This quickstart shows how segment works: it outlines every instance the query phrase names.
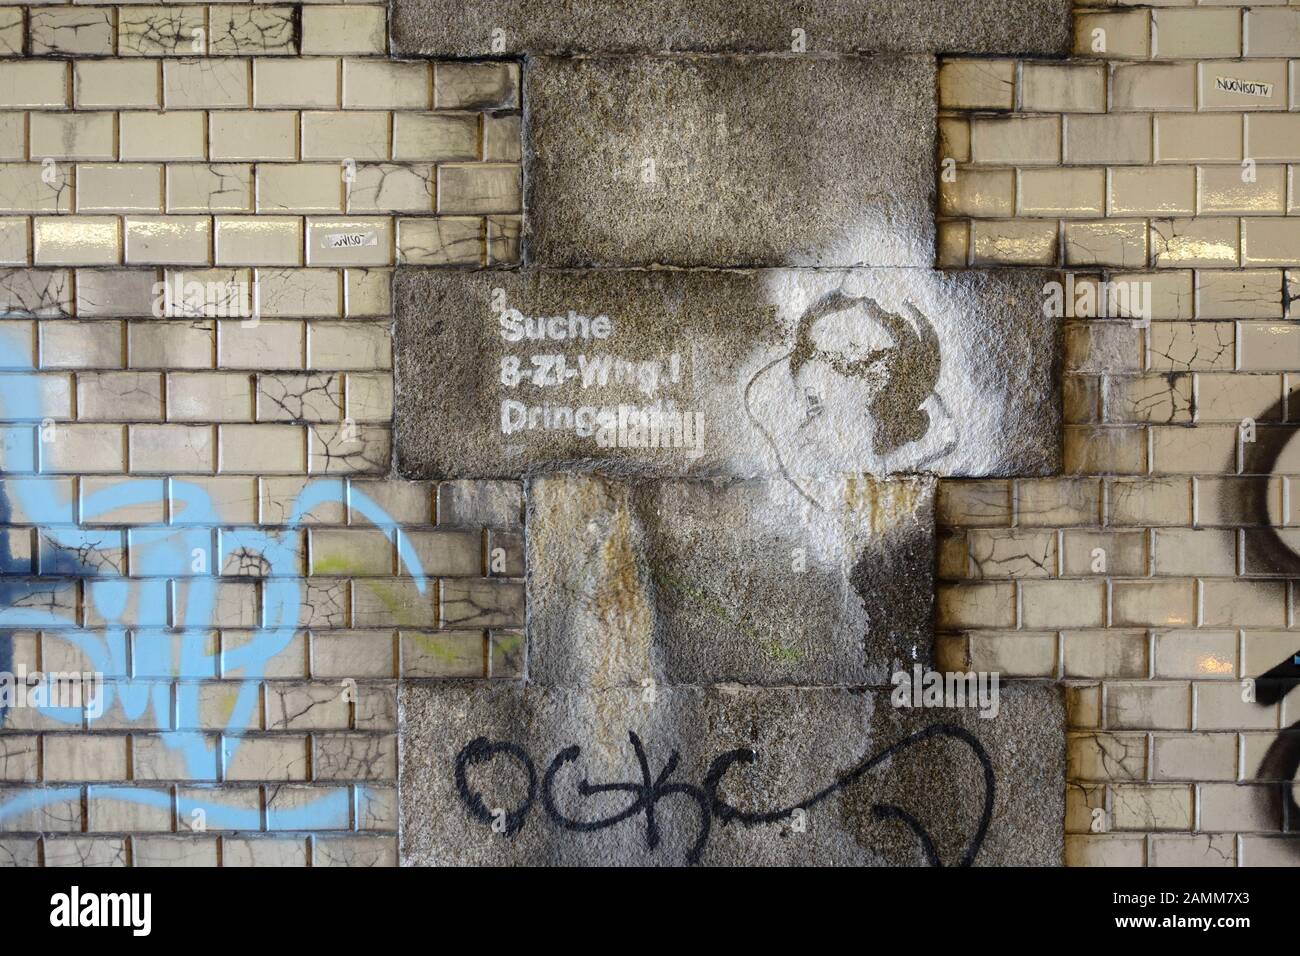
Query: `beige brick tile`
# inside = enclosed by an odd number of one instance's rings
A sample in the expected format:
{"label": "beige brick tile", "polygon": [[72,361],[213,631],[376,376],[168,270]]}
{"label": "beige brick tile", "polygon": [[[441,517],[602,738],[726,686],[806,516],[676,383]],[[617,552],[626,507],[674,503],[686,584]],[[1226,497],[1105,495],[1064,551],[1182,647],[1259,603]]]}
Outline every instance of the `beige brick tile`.
{"label": "beige brick tile", "polygon": [[353,217],[333,218],[311,217],[307,219],[307,264],[313,266],[349,266],[354,267],[391,264],[393,260],[393,236],[392,219],[388,217]]}
{"label": "beige brick tile", "polygon": [[272,737],[246,736],[233,736],[223,739],[223,749],[226,755],[226,780],[243,782],[270,781],[282,782],[307,780],[310,775],[310,739],[304,735],[284,735]]}
{"label": "beige brick tile", "polygon": [[243,5],[213,5],[208,8],[208,44],[207,51],[209,55],[245,55],[252,54],[295,55],[298,51],[295,23],[295,8],[291,6]]}
{"label": "beige brick tile", "polygon": [[302,51],[305,55],[326,54],[384,54],[386,49],[386,35],[385,10],[383,6],[350,5],[310,5],[302,7]]}
{"label": "beige brick tile", "polygon": [[1163,529],[1156,532],[1155,541],[1156,573],[1162,575],[1188,575],[1215,574],[1231,576],[1235,573],[1236,563],[1235,535],[1229,531],[1181,529]]}
{"label": "beige brick tile", "polygon": [[1145,631],[1100,630],[1096,631],[1068,631],[1063,633],[1063,671],[1065,677],[1085,679],[1106,678],[1145,678],[1149,672],[1148,639]]}
{"label": "beige brick tile", "polygon": [[1192,216],[1196,211],[1196,168],[1191,166],[1168,166],[1161,167],[1119,168],[1110,170],[1108,215]]}
{"label": "beige brick tile", "polygon": [[111,212],[161,212],[163,172],[159,164],[80,164],[77,168],[77,183],[76,190],[78,211],[84,213]]}
{"label": "beige brick tile", "polygon": [[440,626],[445,628],[472,627],[517,627],[523,624],[523,585],[517,582],[477,579],[450,579],[442,582],[439,606]]}
{"label": "beige brick tile", "polygon": [[1072,164],[1148,164],[1152,160],[1153,122],[1150,114],[1112,114],[1108,115],[1066,115],[1064,124],[1065,162]]}
{"label": "beige brick tile", "polygon": [[204,53],[206,49],[204,32],[206,28],[204,6],[160,6],[130,5],[119,8],[118,25],[118,53],[124,56],[156,56]]}
{"label": "beige brick tile", "polygon": [[302,219],[295,217],[261,215],[257,216],[218,216],[215,221],[215,251],[217,265],[291,266],[300,265],[302,261]]}
{"label": "beige brick tile", "polygon": [[1246,155],[1258,162],[1279,161],[1300,161],[1300,115],[1293,113],[1246,113],[1245,118],[1246,142]]}
{"label": "beige brick tile", "polygon": [[437,109],[510,109],[519,107],[520,69],[518,63],[458,62],[445,61],[434,64],[434,98]]}
{"label": "beige brick tile", "polygon": [[[1237,672],[1237,635],[1235,631],[1187,630],[1168,630],[1155,632],[1155,677],[1160,678],[1187,678],[1232,680]],[[1207,532],[1192,532],[1200,535]]]}
{"label": "beige brick tile", "polygon": [[1190,422],[1194,405],[1192,376],[1188,375],[1174,375],[1156,376],[1148,375],[1137,377],[1111,377],[1107,381],[1103,396],[1103,410],[1106,421],[1111,423],[1148,422],[1161,424]]}
{"label": "beige brick tile", "polygon": [[217,838],[199,839],[188,837],[139,837],[132,840],[132,860],[134,865],[152,867],[214,867],[218,865]]}
{"label": "beige brick tile", "polygon": [[1105,169],[1026,169],[1018,174],[1018,211],[1020,215],[1064,218],[1098,216],[1105,212]]}
{"label": "beige brick tile", "polygon": [[[251,211],[253,202],[253,167],[245,164],[222,164],[187,163],[183,164],[169,164],[166,168],[166,191],[167,211],[171,213],[226,213]],[[296,166],[274,166],[275,169],[301,169]]]}
{"label": "beige brick tile", "polygon": [[522,179],[520,167],[513,164],[447,164],[438,166],[437,199],[438,212],[446,214],[514,213],[522,210]]}
{"label": "beige brick tile", "polygon": [[298,156],[298,114],[287,111],[257,111],[253,112],[214,112],[209,114],[210,130],[210,157],[214,160],[295,160]]}
{"label": "beige brick tile", "polygon": [[30,223],[28,219],[15,217],[0,219],[0,264],[9,265],[26,265],[30,260],[30,252],[28,238]]}
{"label": "beige brick tile", "polygon": [[1279,376],[1230,374],[1204,374],[1198,378],[1198,421],[1239,423],[1248,418],[1267,418],[1260,415],[1260,409],[1266,409],[1277,401],[1282,391],[1282,382]]}
{"label": "beige brick tile", "polygon": [[1290,266],[1300,265],[1300,219],[1284,218],[1271,219],[1263,218],[1247,218],[1242,221],[1242,266],[1249,267],[1285,265]]}
{"label": "beige brick tile", "polygon": [[400,112],[393,115],[393,158],[399,160],[451,161],[477,159],[479,155],[479,116],[471,113],[422,113]]}
{"label": "beige brick tile", "polygon": [[253,61],[253,102],[257,108],[336,108],[339,104],[340,60],[328,58],[296,59],[280,58],[258,58]]}
{"label": "beige brick tile", "polygon": [[75,168],[67,163],[54,165],[54,181],[47,184],[41,177],[47,167],[40,164],[0,164],[0,210],[7,212],[71,212]]}
{"label": "beige brick tile", "polygon": [[387,427],[352,424],[348,425],[318,424],[309,429],[309,445],[308,472],[314,475],[332,474],[340,475],[383,474],[389,469],[391,460],[391,433]]}
{"label": "beige brick tile", "polygon": [[161,69],[159,63],[128,60],[85,60],[74,63],[74,99],[77,109],[112,108],[132,108],[157,109],[161,107]]}
{"label": "beige brick tile", "polygon": [[124,735],[89,735],[65,733],[45,735],[43,761],[46,781],[59,782],[123,780],[127,777],[128,758],[127,751],[128,737]]}
{"label": "beige brick tile", "polygon": [[1260,520],[1244,502],[1258,495],[1262,495],[1268,500],[1270,514],[1282,514],[1283,479],[1279,478],[1253,477],[1230,477],[1220,478],[1204,477],[1195,479],[1198,486],[1197,496],[1198,524],[1209,526],[1229,526],[1259,524]]}
{"label": "beige brick tile", "polygon": [[1130,10],[1113,13],[1089,12],[1076,13],[1074,20],[1074,51],[1076,55],[1110,58],[1146,58],[1151,53],[1151,41],[1150,12],[1146,10]]}
{"label": "beige brick tile", "polygon": [[1197,273],[1197,317],[1211,319],[1239,318],[1246,319],[1282,318],[1282,271],[1276,270],[1227,271],[1202,270]]}
{"label": "beige brick tile", "polygon": [[1154,220],[1151,225],[1151,248],[1153,264],[1159,267],[1229,267],[1237,265],[1240,240],[1239,220],[1233,218],[1211,219],[1184,219]]}
{"label": "beige brick tile", "polygon": [[1022,480],[1017,482],[1016,494],[1017,502],[1016,515],[1018,524],[1029,527],[1052,527],[1097,524],[1100,514],[1101,486],[1097,480],[1078,479]]}
{"label": "beige brick tile", "polygon": [[1234,465],[1237,436],[1237,427],[1201,425],[1195,428],[1175,426],[1151,428],[1152,471],[1164,474],[1214,474]]}
{"label": "beige brick tile", "polygon": [[30,56],[64,55],[109,56],[114,52],[114,12],[112,8],[71,6],[30,9]]}
{"label": "beige brick tile", "polygon": [[64,61],[25,60],[21,61],[11,60],[0,62],[0,107],[9,109],[18,108],[42,109],[47,108],[61,109],[69,106],[70,82],[70,66]]}
{"label": "beige brick tile", "polygon": [[49,473],[120,473],[127,470],[124,443],[124,430],[120,425],[71,424],[59,427],[57,441],[44,443],[41,448],[41,471]]}
{"label": "beige brick tile", "polygon": [[1295,654],[1300,644],[1299,636],[1294,632],[1280,631],[1245,631],[1242,644],[1243,648],[1242,675],[1260,675],[1272,669]]}
{"label": "beige brick tile", "polygon": [[256,384],[257,417],[259,421],[287,421],[338,422],[343,416],[343,382],[341,376],[325,374],[304,375],[290,373],[260,374]]}
{"label": "beige brick tile", "polygon": [[1244,123],[1242,114],[1211,115],[1207,114],[1160,114],[1155,117],[1155,154],[1157,163],[1174,162],[1239,162],[1243,159]]}
{"label": "beige brick tile", "polygon": [[252,326],[232,320],[220,323],[218,362],[222,367],[245,369],[300,369],[303,363],[304,333],[303,323],[296,321],[266,320]]}
{"label": "beige brick tile", "polygon": [[113,264],[121,261],[121,232],[118,219],[110,216],[64,216],[60,217],[37,217],[33,219],[33,258],[36,265],[94,265]]}
{"label": "beige brick tile", "polygon": [[1151,63],[1147,64],[1123,64],[1116,66],[1112,75],[1111,109],[1116,112],[1170,110],[1194,110],[1197,104],[1197,83],[1195,63]]}
{"label": "beige brick tile", "polygon": [[395,572],[396,550],[388,532],[372,528],[357,529],[325,529],[313,531],[311,537],[311,560],[310,573],[314,575],[391,576]]}
{"label": "beige brick tile", "polygon": [[1242,45],[1241,11],[1237,8],[1199,9],[1170,9],[1153,11],[1153,56],[1162,59],[1224,58],[1240,56]]}
{"label": "beige brick tile", "polygon": [[941,179],[939,187],[940,215],[992,218],[1008,218],[1014,215],[1015,175],[1013,170],[993,170],[963,169],[957,173],[956,181],[950,182]]}
{"label": "beige brick tile", "polygon": [[0,11],[0,55],[7,56],[19,56],[23,55],[25,35],[24,10],[19,7],[2,7]]}
{"label": "beige brick tile", "polygon": [[208,218],[199,216],[127,216],[124,221],[126,252],[126,261],[131,264],[142,263],[158,263],[188,265],[207,264],[210,260],[211,222]]}
{"label": "beige brick tile", "polygon": [[[520,162],[522,158],[522,118],[518,115],[498,115],[484,114],[483,119],[483,160],[491,162]],[[954,123],[941,121],[940,128],[942,145],[944,126],[951,127]],[[969,157],[969,142],[964,154]]]}
{"label": "beige brick tile", "polygon": [[1001,480],[980,480],[974,481],[944,480],[938,483],[936,498],[936,513],[938,524],[945,526],[955,525],[973,527],[1009,525],[1011,520],[1011,504],[1009,483]]}
{"label": "beige brick tile", "polygon": [[394,677],[397,673],[396,656],[392,632],[325,632],[312,635],[313,675],[319,679],[340,679],[351,677],[358,679],[363,677],[382,678]]}
{"label": "beige brick tile", "polygon": [[520,239],[522,232],[522,216],[487,216],[487,237],[486,242],[488,263],[494,265],[516,265],[520,263]]}
{"label": "beige brick tile", "polygon": [[0,112],[0,160],[9,161],[17,160],[21,161],[26,159],[28,155],[27,149],[26,114],[22,112]]}
{"label": "beige brick tile", "polygon": [[337,323],[317,322],[310,325],[308,345],[308,366],[314,369],[363,370],[391,368],[391,340],[386,327],[370,323],[363,325],[353,322]]}
{"label": "beige brick tile", "polygon": [[1055,577],[1057,566],[1057,545],[1055,532],[1012,529],[999,530],[973,530],[968,535],[969,551],[973,576],[986,578],[1021,577]]}
{"label": "beige brick tile", "polygon": [[1189,580],[1172,581],[1117,581],[1112,584],[1112,624],[1119,626],[1185,626],[1196,624],[1195,583]]}
{"label": "beige brick tile", "polygon": [[251,422],[253,409],[252,390],[250,376],[234,373],[195,373],[178,372],[167,375],[167,411],[170,420],[185,422],[223,422],[228,421]]}
{"label": "beige brick tile", "polygon": [[1123,836],[1101,836],[1097,835],[1081,836],[1067,835],[1065,839],[1065,866],[1101,867],[1105,866],[1142,867],[1146,864],[1145,840],[1141,835]]}
{"label": "beige brick tile", "polygon": [[29,128],[29,146],[33,160],[49,158],[57,160],[64,159],[111,160],[117,158],[116,137],[116,116],[113,112],[43,113],[31,113]]}
{"label": "beige brick tile", "polygon": [[1086,628],[1103,626],[1105,622],[1105,588],[1103,582],[1067,581],[1026,581],[1021,586],[1022,625],[1029,628],[1060,627]]}
{"label": "beige brick tile", "polygon": [[1064,223],[1063,233],[1064,260],[1066,265],[1075,266],[1102,265],[1121,268],[1138,268],[1146,265],[1149,255],[1147,244],[1148,228],[1146,221],[1097,220],[1093,221],[1068,221]]}
{"label": "beige brick tile", "polygon": [[1286,620],[1286,589],[1285,582],[1206,579],[1202,584],[1203,624],[1207,626],[1284,627]]}
{"label": "beige brick tile", "polygon": [[257,297],[261,315],[269,317],[295,317],[338,316],[342,313],[343,277],[337,270],[303,269],[259,269],[257,275]]}
{"label": "beige brick tile", "polygon": [[937,589],[936,606],[936,620],[939,627],[1011,627],[1015,625],[1016,607],[1015,583],[996,583],[941,586]]}
{"label": "beige brick tile", "polygon": [[1010,110],[1014,103],[1016,63],[1012,60],[957,59],[941,61],[938,78],[939,102],[941,107],[951,109],[997,109]]}
{"label": "beige brick tile", "polygon": [[348,211],[352,213],[402,212],[433,213],[434,193],[434,168],[427,164],[365,164],[357,167],[355,180],[348,193]]}
{"label": "beige brick tile", "polygon": [[1121,784],[1112,787],[1112,820],[1116,830],[1191,830],[1193,825],[1194,809],[1193,792],[1191,786],[1165,785]]}
{"label": "beige brick tile", "polygon": [[1036,112],[1104,112],[1106,107],[1106,80],[1105,67],[1101,64],[1058,64],[1025,62],[1021,67],[1019,109]]}
{"label": "beige brick tile", "polygon": [[1201,166],[1199,170],[1199,213],[1204,215],[1243,214],[1247,215],[1284,214],[1286,210],[1286,169],[1282,166],[1258,166],[1248,171],[1234,166]]}
{"label": "beige brick tile", "polygon": [[48,839],[44,841],[44,858],[46,867],[125,867],[128,859],[125,838],[106,838],[98,839],[77,837]]}
{"label": "beige brick tile", "polygon": [[134,425],[129,428],[130,468],[136,472],[166,474],[194,473],[209,474],[215,470],[216,459],[212,427],[167,424],[163,425]]}
{"label": "beige brick tile", "polygon": [[1257,836],[1245,835],[1240,838],[1240,866],[1258,866],[1279,867],[1292,866],[1297,855],[1300,851],[1300,838],[1280,836]]}
{"label": "beige brick tile", "polygon": [[1296,368],[1300,357],[1300,330],[1288,324],[1261,322],[1240,322],[1237,327],[1240,369],[1248,371],[1284,371]]}
{"label": "beige brick tile", "polygon": [[354,480],[349,483],[350,517],[351,523],[357,524],[367,520],[361,506],[363,499],[379,506],[397,524],[430,524],[433,518],[433,487],[429,482],[390,480]]}
{"label": "beige brick tile", "polygon": [[1142,428],[1118,427],[1066,426],[1064,430],[1064,469],[1067,474],[1141,474],[1147,472],[1147,435]]}
{"label": "beige brick tile", "polygon": [[35,782],[38,777],[38,764],[39,738],[35,735],[7,734],[0,742],[0,779],[7,783],[20,782]]}
{"label": "beige brick tile", "polygon": [[1246,34],[1245,55],[1252,57],[1300,57],[1300,10],[1290,9],[1252,9],[1245,10],[1245,28]]}
{"label": "beige brick tile", "polygon": [[120,117],[121,160],[203,160],[206,156],[205,114],[197,111],[173,111],[169,112],[136,112],[122,113]]}
{"label": "beige brick tile", "polygon": [[481,263],[483,252],[483,221],[475,217],[401,218],[398,224],[398,255],[401,263],[413,265],[447,265],[454,264],[477,265]]}
{"label": "beige brick tile", "polygon": [[1056,261],[1060,227],[1056,221],[1039,221],[990,220],[973,222],[971,226],[972,244],[972,265],[996,264],[1049,265]]}
{"label": "beige brick tile", "polygon": [[202,108],[242,108],[251,104],[251,72],[250,61],[242,59],[183,59],[166,61],[163,65],[164,104],[168,110]]}
{"label": "beige brick tile", "polygon": [[304,429],[300,426],[271,424],[233,425],[220,426],[220,472],[224,474],[294,474],[306,471],[306,450]]}
{"label": "beige brick tile", "polygon": [[1147,574],[1147,546],[1145,533],[1136,531],[1121,532],[1067,531],[1063,535],[1063,567],[1065,576],[1084,576],[1108,574],[1118,576],[1141,576]]}
{"label": "beige brick tile", "polygon": [[350,109],[400,109],[427,110],[432,106],[431,64],[423,62],[398,62],[379,60],[345,59],[343,63],[343,106]]}
{"label": "beige brick tile", "polygon": [[481,632],[461,631],[448,633],[405,631],[401,633],[403,676],[408,678],[485,677],[485,642]]}
{"label": "beige brick tile", "polygon": [[936,248],[936,267],[941,268],[957,268],[966,266],[969,262],[970,236],[970,224],[966,222],[940,221],[937,225]]}
{"label": "beige brick tile", "polygon": [[359,422],[389,423],[393,416],[393,385],[391,376],[384,374],[352,374],[347,377],[347,404],[346,417]]}
{"label": "beige brick tile", "polygon": [[1144,681],[1140,682],[1114,682],[1106,685],[1105,709],[1104,717],[1107,729],[1126,730],[1156,729],[1189,730],[1191,723],[1191,686],[1185,682],[1166,682]]}
{"label": "beige brick tile", "polygon": [[302,867],[307,865],[308,859],[307,841],[303,839],[261,837],[249,839],[226,837],[222,841],[223,862],[227,866],[259,866]]}
{"label": "beige brick tile", "polygon": [[153,323],[134,323],[129,326],[128,339],[131,368],[211,368],[215,359],[215,331],[212,323],[188,320],[182,323],[168,321]]}
{"label": "beige brick tile", "polygon": [[127,421],[159,421],[163,416],[162,376],[155,372],[114,371],[110,372],[83,372],[77,378],[77,394],[78,416],[81,420]]}
{"label": "beige brick tile", "polygon": [[1201,110],[1285,110],[1287,105],[1288,82],[1286,61],[1254,61],[1212,61],[1199,64],[1199,100]]}
{"label": "beige brick tile", "polygon": [[1057,117],[1028,117],[1016,116],[1000,118],[977,118],[971,120],[970,127],[972,160],[976,163],[1029,165],[1034,164],[1058,164],[1061,157],[1061,119]]}
{"label": "beige brick tile", "polygon": [[1133,781],[1146,779],[1146,736],[1141,734],[1090,733],[1067,735],[1067,778],[1073,781]]}
{"label": "beige brick tile", "polygon": [[1269,800],[1269,795],[1264,787],[1223,783],[1208,783],[1200,786],[1200,825],[1202,829],[1214,831],[1277,831],[1282,827],[1275,803]]}
{"label": "beige brick tile", "polygon": [[[302,156],[303,160],[328,159],[344,160],[349,158],[355,161],[387,159],[389,154],[389,127],[391,114],[384,112],[303,112],[302,117]],[[416,158],[408,155],[398,158]]]}

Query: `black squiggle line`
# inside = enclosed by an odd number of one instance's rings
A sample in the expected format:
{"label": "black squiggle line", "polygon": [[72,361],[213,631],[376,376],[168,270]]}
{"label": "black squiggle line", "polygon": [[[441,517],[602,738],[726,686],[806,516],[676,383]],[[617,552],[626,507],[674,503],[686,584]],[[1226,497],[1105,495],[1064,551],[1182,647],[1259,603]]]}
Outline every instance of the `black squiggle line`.
{"label": "black squiggle line", "polygon": [[[958,865],[971,866],[982,846],[991,823],[995,794],[995,780],[991,760],[979,740],[967,730],[952,724],[934,724],[899,741],[838,776],[834,782],[799,803],[775,811],[747,812],[726,803],[718,794],[719,784],[735,763],[753,764],[758,756],[754,750],[741,748],[720,754],[711,763],[702,787],[669,781],[679,766],[679,751],[673,751],[661,772],[653,780],[643,743],[635,732],[628,733],[640,770],[640,782],[592,784],[584,777],[576,788],[583,799],[602,793],[624,792],[635,796],[633,802],[617,813],[597,820],[576,820],[565,815],[556,804],[553,793],[557,775],[563,767],[578,760],[582,749],[575,744],[561,750],[549,765],[542,781],[541,795],[548,818],[564,831],[589,833],[609,828],[644,812],[646,819],[646,846],[652,853],[662,842],[655,810],[658,801],[675,793],[691,797],[700,808],[700,828],[686,862],[697,864],[708,842],[713,816],[725,824],[735,821],[747,827],[778,822],[810,808],[851,785],[880,764],[919,743],[939,736],[959,740],[968,746],[982,765],[985,796],[979,824]],[[519,761],[529,773],[529,787],[526,799],[506,816],[505,836],[513,836],[522,830],[536,797],[536,770],[530,755],[518,744],[477,737],[462,748],[455,761],[455,777],[458,794],[473,818],[491,825],[495,819],[478,792],[470,790],[465,771],[472,765],[486,762],[503,753]],[[943,866],[930,834],[915,817],[896,805],[879,803],[870,808],[875,820],[899,820],[914,833],[930,866]]]}

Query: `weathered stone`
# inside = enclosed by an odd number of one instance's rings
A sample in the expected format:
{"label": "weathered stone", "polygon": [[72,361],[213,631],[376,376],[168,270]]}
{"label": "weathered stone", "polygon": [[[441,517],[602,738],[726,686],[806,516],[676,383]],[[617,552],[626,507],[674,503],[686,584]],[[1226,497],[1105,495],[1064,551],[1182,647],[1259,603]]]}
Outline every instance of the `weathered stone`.
{"label": "weathered stone", "polygon": [[636,0],[478,0],[398,0],[392,6],[392,44],[399,55],[468,56],[511,53],[713,51],[718,52],[790,52],[796,45],[795,29],[803,30],[808,52],[925,52],[1064,55],[1068,53],[1071,22],[1069,0],[833,0],[658,0],[654,4]]}
{"label": "weathered stone", "polygon": [[935,67],[933,57],[799,58],[664,57],[660,58],[541,58],[530,62],[525,77],[528,116],[526,262],[549,267],[598,265],[759,266],[933,265],[934,257]]}
{"label": "weathered stone", "polygon": [[733,682],[771,685],[878,684],[917,661],[928,660],[932,626],[933,528],[933,479],[840,478],[809,483],[810,494],[782,480],[613,482],[580,477],[540,479],[529,486],[528,532],[529,676],[536,683],[596,687]]}
{"label": "weathered stone", "polygon": [[[408,476],[498,478],[562,471],[597,471],[616,476],[784,476],[794,483],[841,474],[919,472],[971,476],[1050,474],[1059,469],[1059,398],[1055,383],[1058,348],[1057,322],[1042,315],[1041,273],[894,269],[842,270],[511,272],[454,273],[400,268],[396,277],[397,361],[396,423],[399,471]],[[546,316],[545,329],[566,338],[506,340]],[[639,429],[630,412],[637,409],[646,426]]]}
{"label": "weathered stone", "polygon": [[[929,839],[938,862],[953,866],[971,855],[976,865],[1060,865],[1063,845],[1064,715],[1058,689],[1047,683],[1001,685],[997,717],[983,720],[973,708],[894,709],[888,690],[704,687],[588,691],[485,682],[457,683],[407,682],[400,695],[402,861],[407,864],[679,865],[694,859],[706,865],[922,865],[935,862],[924,848]],[[716,758],[736,750],[757,754],[751,763],[740,760],[716,778],[716,805],[708,776]],[[582,795],[583,783],[632,785]],[[647,796],[661,843],[654,845],[644,802]],[[639,767],[631,733],[645,750],[646,768]],[[990,805],[989,826],[980,837],[987,799]],[[986,754],[991,782],[979,755]]]}

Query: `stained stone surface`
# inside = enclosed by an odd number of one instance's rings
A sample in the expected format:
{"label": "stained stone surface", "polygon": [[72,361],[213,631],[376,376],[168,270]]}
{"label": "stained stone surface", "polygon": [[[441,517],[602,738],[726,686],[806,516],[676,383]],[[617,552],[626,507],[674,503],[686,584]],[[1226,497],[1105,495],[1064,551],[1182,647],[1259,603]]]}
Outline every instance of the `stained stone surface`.
{"label": "stained stone surface", "polygon": [[[940,862],[953,866],[973,851],[975,865],[1060,865],[1063,845],[1064,713],[1059,690],[1044,682],[1001,686],[997,717],[983,720],[973,708],[894,709],[887,692],[840,689],[709,687],[658,688],[651,702],[642,688],[582,690],[481,682],[460,683],[408,682],[400,692],[402,863],[409,865],[680,865],[695,857],[702,865],[925,865],[924,841],[899,812],[909,815],[926,833]],[[648,792],[607,791],[581,796],[580,783],[645,785],[629,734],[639,735],[647,765],[660,843],[649,849],[645,808],[601,827]],[[716,757],[737,749],[758,753],[753,763],[735,763],[717,779],[716,795],[741,814],[765,815],[746,824],[712,803],[707,777]],[[991,820],[981,841],[980,824],[989,791],[979,752],[986,753],[992,773]],[[822,801],[807,805],[810,797],[848,777]],[[670,775],[658,780],[676,751],[680,759]],[[489,749],[490,743],[515,745],[514,753]],[[803,818],[784,812],[804,803]],[[462,788],[456,767],[462,754]]]}
{"label": "stained stone surface", "polygon": [[638,0],[479,0],[396,0],[392,7],[392,45],[398,55],[469,56],[508,53],[717,51],[721,52],[790,52],[795,27],[805,31],[807,50],[814,53],[863,51],[1065,55],[1069,47],[1070,8],[1068,0],[658,0],[654,4]]}
{"label": "stained stone surface", "polygon": [[[397,468],[407,477],[500,478],[573,471],[648,477],[695,476],[784,477],[815,499],[809,479],[843,474],[928,472],[946,476],[1043,475],[1059,470],[1058,322],[1042,313],[1044,274],[1009,271],[941,272],[911,269],[703,271],[547,271],[458,273],[400,268],[395,279]],[[526,338],[538,328],[550,338]]]}
{"label": "stained stone surface", "polygon": [[883,684],[893,672],[930,656],[934,554],[932,478],[838,478],[813,483],[817,504],[783,480],[686,480],[618,482],[586,477],[556,477],[532,481],[528,496],[528,582],[530,679],[539,683],[594,687],[635,686],[647,678],[658,684],[707,684],[729,681],[764,685]]}
{"label": "stained stone surface", "polygon": [[933,265],[934,257],[935,68],[933,56],[861,58],[609,57],[530,59],[525,72],[525,102],[528,115],[526,261],[549,268],[594,265],[764,266]]}

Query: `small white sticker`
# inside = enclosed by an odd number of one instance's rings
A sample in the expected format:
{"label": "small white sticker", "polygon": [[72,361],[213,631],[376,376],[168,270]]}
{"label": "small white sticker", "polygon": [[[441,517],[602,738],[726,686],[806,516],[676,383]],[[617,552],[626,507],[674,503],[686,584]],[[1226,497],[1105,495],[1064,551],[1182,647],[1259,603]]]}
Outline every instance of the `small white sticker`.
{"label": "small white sticker", "polygon": [[1264,82],[1243,80],[1231,77],[1219,76],[1215,82],[1216,89],[1223,92],[1235,93],[1266,98],[1271,97],[1273,92],[1273,84]]}
{"label": "small white sticker", "polygon": [[379,245],[377,234],[373,229],[358,232],[332,233],[323,235],[321,241],[322,248],[333,249],[360,248]]}

